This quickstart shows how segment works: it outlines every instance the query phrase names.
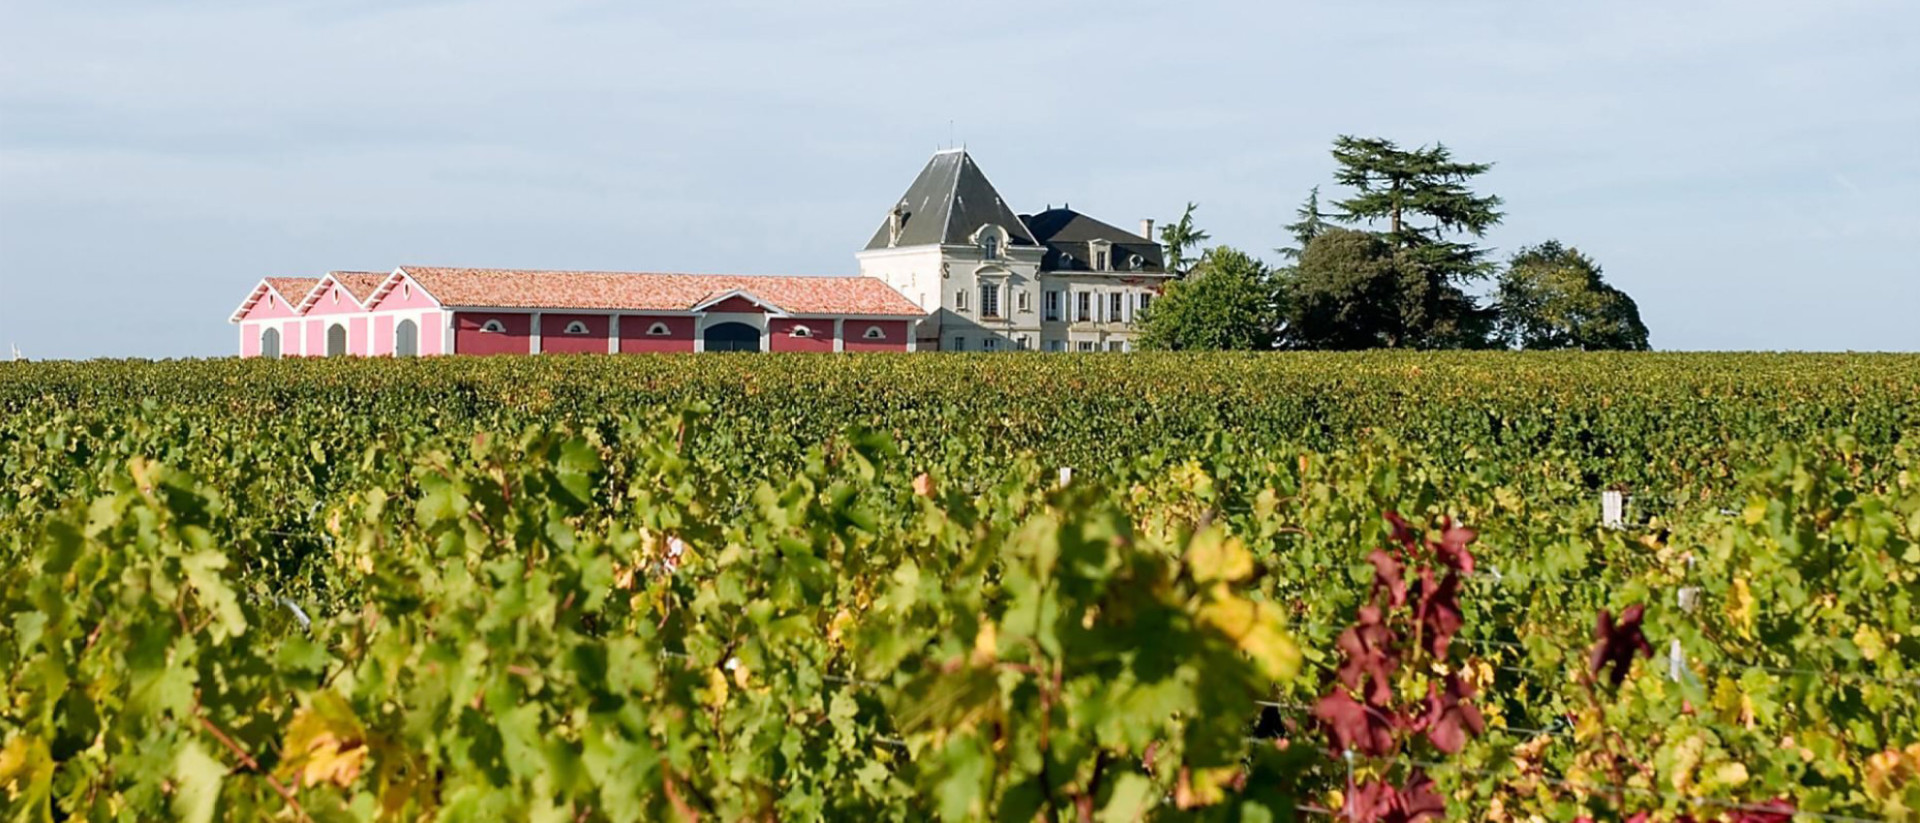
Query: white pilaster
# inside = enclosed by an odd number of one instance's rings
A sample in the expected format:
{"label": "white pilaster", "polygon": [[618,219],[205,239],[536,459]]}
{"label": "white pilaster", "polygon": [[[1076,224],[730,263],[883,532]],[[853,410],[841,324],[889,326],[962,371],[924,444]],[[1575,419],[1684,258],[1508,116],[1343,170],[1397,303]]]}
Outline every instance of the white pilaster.
{"label": "white pilaster", "polygon": [[608,334],[608,354],[616,354],[620,353],[620,327],[621,315],[612,313],[609,317]]}
{"label": "white pilaster", "polygon": [[836,318],[834,322],[833,352],[845,352],[845,344],[844,334],[845,322],[844,318]]}
{"label": "white pilaster", "polygon": [[542,350],[542,339],[541,334],[542,314],[537,311],[531,314],[530,345],[529,354],[540,354]]}

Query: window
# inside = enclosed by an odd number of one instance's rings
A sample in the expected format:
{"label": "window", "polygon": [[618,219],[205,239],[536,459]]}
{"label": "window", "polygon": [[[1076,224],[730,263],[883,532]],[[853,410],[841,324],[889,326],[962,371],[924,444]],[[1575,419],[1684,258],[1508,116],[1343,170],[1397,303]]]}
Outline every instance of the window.
{"label": "window", "polygon": [[1059,264],[1058,268],[1062,270],[1068,270],[1073,268],[1076,261],[1072,254],[1068,253],[1062,252],[1059,259]]}
{"label": "window", "polygon": [[1092,293],[1083,291],[1077,294],[1076,318],[1078,322],[1089,322],[1093,320]]}
{"label": "window", "polygon": [[1124,294],[1117,292],[1109,294],[1109,320],[1112,322],[1123,322]]}
{"label": "window", "polygon": [[983,259],[988,260],[995,260],[999,258],[999,237],[990,235],[984,238],[982,246],[982,251]]}
{"label": "window", "polygon": [[1147,310],[1152,301],[1153,295],[1150,293],[1141,293],[1138,297],[1138,311],[1143,312]]}
{"label": "window", "polygon": [[505,333],[506,329],[501,321],[497,319],[490,319],[484,323],[480,329],[481,333]]}
{"label": "window", "polygon": [[864,338],[870,340],[884,340],[886,336],[884,331],[881,327],[877,326],[869,326],[863,334]]}
{"label": "window", "polygon": [[1107,351],[1112,352],[1119,352],[1124,351],[1124,345],[1123,341],[1116,340],[1112,340],[1107,342]]}
{"label": "window", "polygon": [[998,350],[1000,339],[997,337],[989,336],[983,340],[982,350],[990,352]]}
{"label": "window", "polygon": [[1079,341],[1077,345],[1077,350],[1081,352],[1092,352],[1096,350],[1095,346],[1096,344],[1092,341]]}
{"label": "window", "polygon": [[1029,313],[1032,311],[1031,307],[1030,292],[1024,289],[1015,292],[1018,311],[1022,313]]}
{"label": "window", "polygon": [[1063,302],[1062,291],[1046,291],[1044,300],[1045,308],[1044,319],[1048,321],[1058,321],[1062,319],[1062,306]]}
{"label": "window", "polygon": [[813,332],[808,326],[802,325],[795,325],[790,332],[790,336],[798,338],[809,338],[813,337]]}
{"label": "window", "polygon": [[266,304],[268,308],[273,308],[275,305],[275,298],[270,294],[266,296]]}
{"label": "window", "polygon": [[1030,348],[1029,339],[1026,335],[1014,337],[1014,346],[1016,350],[1025,351]]}
{"label": "window", "polygon": [[649,328],[647,332],[648,336],[666,336],[670,334],[670,330],[666,323],[660,322],[654,322]]}
{"label": "window", "polygon": [[1144,263],[1144,259],[1141,255],[1136,254],[1129,256],[1129,266],[1132,270],[1137,271],[1142,270]]}
{"label": "window", "polygon": [[1058,340],[1047,341],[1046,347],[1049,352],[1065,352],[1065,341]]}
{"label": "window", "polygon": [[965,351],[965,338],[957,336],[952,339],[952,351]]}
{"label": "window", "polygon": [[1104,250],[1094,251],[1094,269],[1098,271],[1104,271],[1108,270],[1109,253]]}
{"label": "window", "polygon": [[1000,287],[996,284],[982,284],[980,288],[981,298],[981,317],[996,318],[1001,316],[1000,309]]}
{"label": "window", "polygon": [[330,293],[331,302],[336,305],[339,303],[340,291],[337,287],[332,289]]}
{"label": "window", "polygon": [[403,284],[403,298],[410,299],[411,297],[411,288],[410,284]]}
{"label": "window", "polygon": [[582,321],[576,320],[567,324],[564,330],[564,334],[571,335],[585,335],[590,333],[588,326]]}
{"label": "window", "polygon": [[954,302],[954,310],[964,312],[968,310],[967,297],[967,291],[963,289],[955,291]]}

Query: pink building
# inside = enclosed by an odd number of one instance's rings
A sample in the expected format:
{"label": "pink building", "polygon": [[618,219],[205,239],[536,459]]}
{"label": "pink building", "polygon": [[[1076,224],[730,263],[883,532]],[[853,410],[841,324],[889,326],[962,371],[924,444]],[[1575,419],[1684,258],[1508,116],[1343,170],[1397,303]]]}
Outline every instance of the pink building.
{"label": "pink building", "polygon": [[924,312],[881,279],[867,277],[741,276],[437,268],[408,266],[389,273],[333,272],[321,278],[267,278],[259,283],[229,319],[239,328],[242,357],[325,356],[413,356],[447,354],[629,353],[724,351],[911,351]]}

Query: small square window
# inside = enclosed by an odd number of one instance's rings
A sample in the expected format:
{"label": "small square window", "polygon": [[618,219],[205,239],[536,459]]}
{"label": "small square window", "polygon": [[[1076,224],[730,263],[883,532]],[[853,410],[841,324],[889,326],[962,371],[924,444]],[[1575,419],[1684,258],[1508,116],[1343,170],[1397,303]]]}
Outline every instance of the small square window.
{"label": "small square window", "polygon": [[1077,350],[1081,352],[1092,352],[1096,350],[1094,341],[1079,341],[1077,344]]}

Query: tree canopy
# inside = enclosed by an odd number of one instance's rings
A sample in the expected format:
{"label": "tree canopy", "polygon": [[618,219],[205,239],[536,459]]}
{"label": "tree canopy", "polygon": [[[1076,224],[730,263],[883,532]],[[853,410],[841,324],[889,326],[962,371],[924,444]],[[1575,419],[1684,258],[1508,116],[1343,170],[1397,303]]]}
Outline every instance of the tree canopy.
{"label": "tree canopy", "polygon": [[1601,268],[1592,258],[1553,239],[1536,246],[1522,248],[1512,258],[1499,280],[1495,307],[1499,316],[1498,337],[1503,344],[1523,349],[1649,350],[1648,332],[1631,297],[1603,282]]}
{"label": "tree canopy", "polygon": [[1235,249],[1222,246],[1207,250],[1187,278],[1168,283],[1165,292],[1146,309],[1140,323],[1139,343],[1143,348],[1163,350],[1267,350],[1273,348],[1282,315],[1281,295],[1270,269],[1261,261]]}
{"label": "tree canopy", "polygon": [[1400,322],[1396,333],[1382,339],[1380,345],[1431,348],[1467,348],[1485,346],[1493,319],[1462,288],[1490,274],[1485,250],[1465,238],[1478,238],[1503,218],[1499,196],[1476,194],[1467,184],[1491,168],[1491,164],[1457,162],[1443,144],[1406,150],[1390,140],[1344,136],[1336,138],[1332,154],[1338,166],[1334,180],[1352,190],[1351,196],[1336,202],[1338,220],[1350,225],[1386,223],[1386,230],[1376,235],[1393,250],[1399,288],[1389,293]]}

